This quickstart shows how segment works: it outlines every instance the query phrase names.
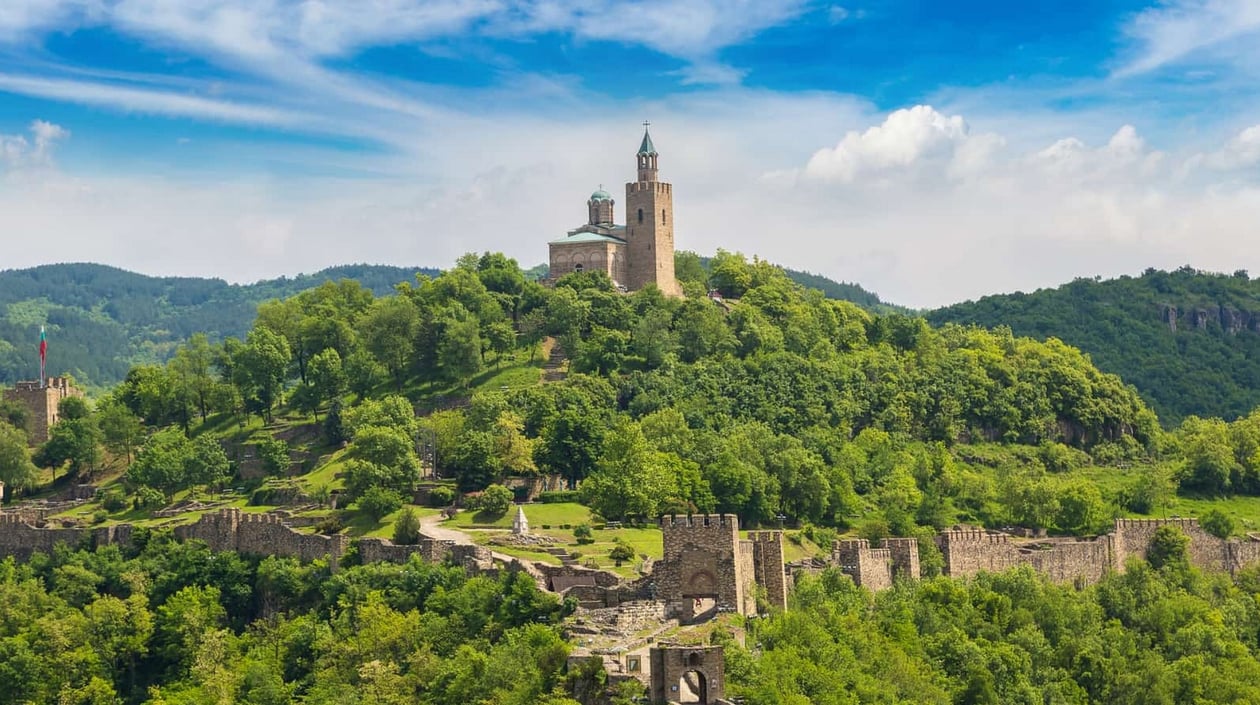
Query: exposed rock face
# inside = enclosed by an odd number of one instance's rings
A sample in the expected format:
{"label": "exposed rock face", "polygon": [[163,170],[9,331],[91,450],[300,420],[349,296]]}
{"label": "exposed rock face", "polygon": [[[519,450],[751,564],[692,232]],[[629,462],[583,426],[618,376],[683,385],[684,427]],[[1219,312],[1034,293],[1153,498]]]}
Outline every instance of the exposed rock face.
{"label": "exposed rock face", "polygon": [[1178,311],[1176,307],[1170,304],[1164,304],[1161,310],[1161,318],[1168,326],[1171,332],[1177,332],[1177,321]]}

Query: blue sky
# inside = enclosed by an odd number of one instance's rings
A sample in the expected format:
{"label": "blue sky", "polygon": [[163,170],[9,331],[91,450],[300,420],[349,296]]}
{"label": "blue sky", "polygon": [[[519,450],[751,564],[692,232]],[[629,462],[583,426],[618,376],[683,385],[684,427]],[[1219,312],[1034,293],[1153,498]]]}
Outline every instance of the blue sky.
{"label": "blue sky", "polygon": [[146,272],[216,276],[242,281],[353,261],[446,265],[464,250],[502,249],[528,266],[546,259],[545,242],[582,221],[585,195],[601,183],[616,193],[631,174],[643,119],[652,119],[664,177],[675,183],[679,247],[710,253],[721,246],[862,284],[897,302],[928,307],[994,292],[1053,285],[1075,277],[1137,272],[1148,266],[1260,270],[1255,223],[1260,222],[1260,0],[1171,0],[1167,2],[810,2],[806,0],[588,0],[6,0],[0,4],[0,205],[7,236],[0,268],[69,260],[101,261]]}

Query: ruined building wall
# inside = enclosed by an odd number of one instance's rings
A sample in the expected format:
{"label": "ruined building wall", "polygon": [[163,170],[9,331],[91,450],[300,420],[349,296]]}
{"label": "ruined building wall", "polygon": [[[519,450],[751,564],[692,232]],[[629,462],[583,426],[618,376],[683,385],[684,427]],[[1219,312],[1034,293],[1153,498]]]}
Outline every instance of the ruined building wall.
{"label": "ruined building wall", "polygon": [[[753,550],[754,576],[755,584],[765,590],[766,600],[773,607],[785,610],[787,602],[787,583],[781,531],[750,532],[749,537]],[[917,551],[915,557],[917,566]]]}
{"label": "ruined building wall", "polygon": [[1009,536],[1005,534],[990,533],[981,528],[964,527],[946,530],[937,536],[936,541],[945,562],[945,574],[952,576],[960,576],[971,575],[981,571],[992,572],[1002,571],[1020,563],[1019,552],[1009,541]]}
{"label": "ruined building wall", "polygon": [[1101,581],[1111,567],[1111,536],[1105,536],[1090,540],[1068,540],[1051,542],[1020,550],[1020,560],[1057,582],[1091,584]]}
{"label": "ruined building wall", "polygon": [[891,572],[894,579],[919,579],[921,575],[918,539],[913,538],[889,538],[881,541],[880,547],[889,550],[891,565]]}

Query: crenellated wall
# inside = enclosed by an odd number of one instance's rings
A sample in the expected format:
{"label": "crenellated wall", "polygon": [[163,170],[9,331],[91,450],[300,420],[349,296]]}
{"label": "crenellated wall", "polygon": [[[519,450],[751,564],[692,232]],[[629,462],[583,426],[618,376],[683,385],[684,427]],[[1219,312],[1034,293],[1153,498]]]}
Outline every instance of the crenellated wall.
{"label": "crenellated wall", "polygon": [[874,591],[892,587],[892,562],[890,549],[882,548],[872,549],[867,539],[836,540],[832,547],[832,561],[858,585]]}
{"label": "crenellated wall", "polygon": [[690,617],[693,599],[713,598],[718,610],[745,613],[745,571],[751,563],[751,549],[740,552],[739,523],[735,514],[705,515],[668,515],[660,519],[663,544],[663,559],[654,566],[653,573],[659,597],[668,603],[671,613]]}
{"label": "crenellated wall", "polygon": [[303,561],[327,559],[334,569],[349,545],[349,537],[342,535],[330,535],[305,534],[287,527],[279,516],[266,514],[246,513],[233,508],[203,515],[196,523],[175,527],[175,536],[181,540],[195,539],[204,541],[214,551],[233,551],[245,554],[295,557]]}

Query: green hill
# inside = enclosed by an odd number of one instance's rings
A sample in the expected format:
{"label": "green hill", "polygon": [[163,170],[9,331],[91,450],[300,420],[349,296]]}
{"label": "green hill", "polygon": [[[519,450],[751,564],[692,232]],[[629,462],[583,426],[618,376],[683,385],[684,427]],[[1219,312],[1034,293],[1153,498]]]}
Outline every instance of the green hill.
{"label": "green hill", "polygon": [[1040,338],[1056,337],[1088,353],[1101,370],[1117,374],[1140,391],[1167,425],[1191,415],[1237,418],[1260,406],[1260,283],[1242,270],[1231,275],[1202,272],[1184,266],[1172,272],[1149,269],[1138,277],[1126,276],[1110,280],[1078,279],[1059,288],[985,297],[930,312],[926,317],[933,323],[973,323],[988,327],[1008,325],[1016,335]]}
{"label": "green hill", "polygon": [[98,264],[73,263],[41,266],[29,269],[0,271],[0,384],[8,385],[19,379],[33,379],[38,373],[36,346],[40,324],[49,327],[49,374],[68,372],[91,387],[107,387],[120,381],[133,364],[165,360],[180,343],[196,332],[205,332],[212,340],[244,335],[252,323],[258,302],[286,297],[324,282],[350,278],[379,294],[389,292],[397,282],[412,280],[417,272],[436,274],[437,270],[374,265],[345,265],[314,273],[238,285],[215,279],[148,276]]}

